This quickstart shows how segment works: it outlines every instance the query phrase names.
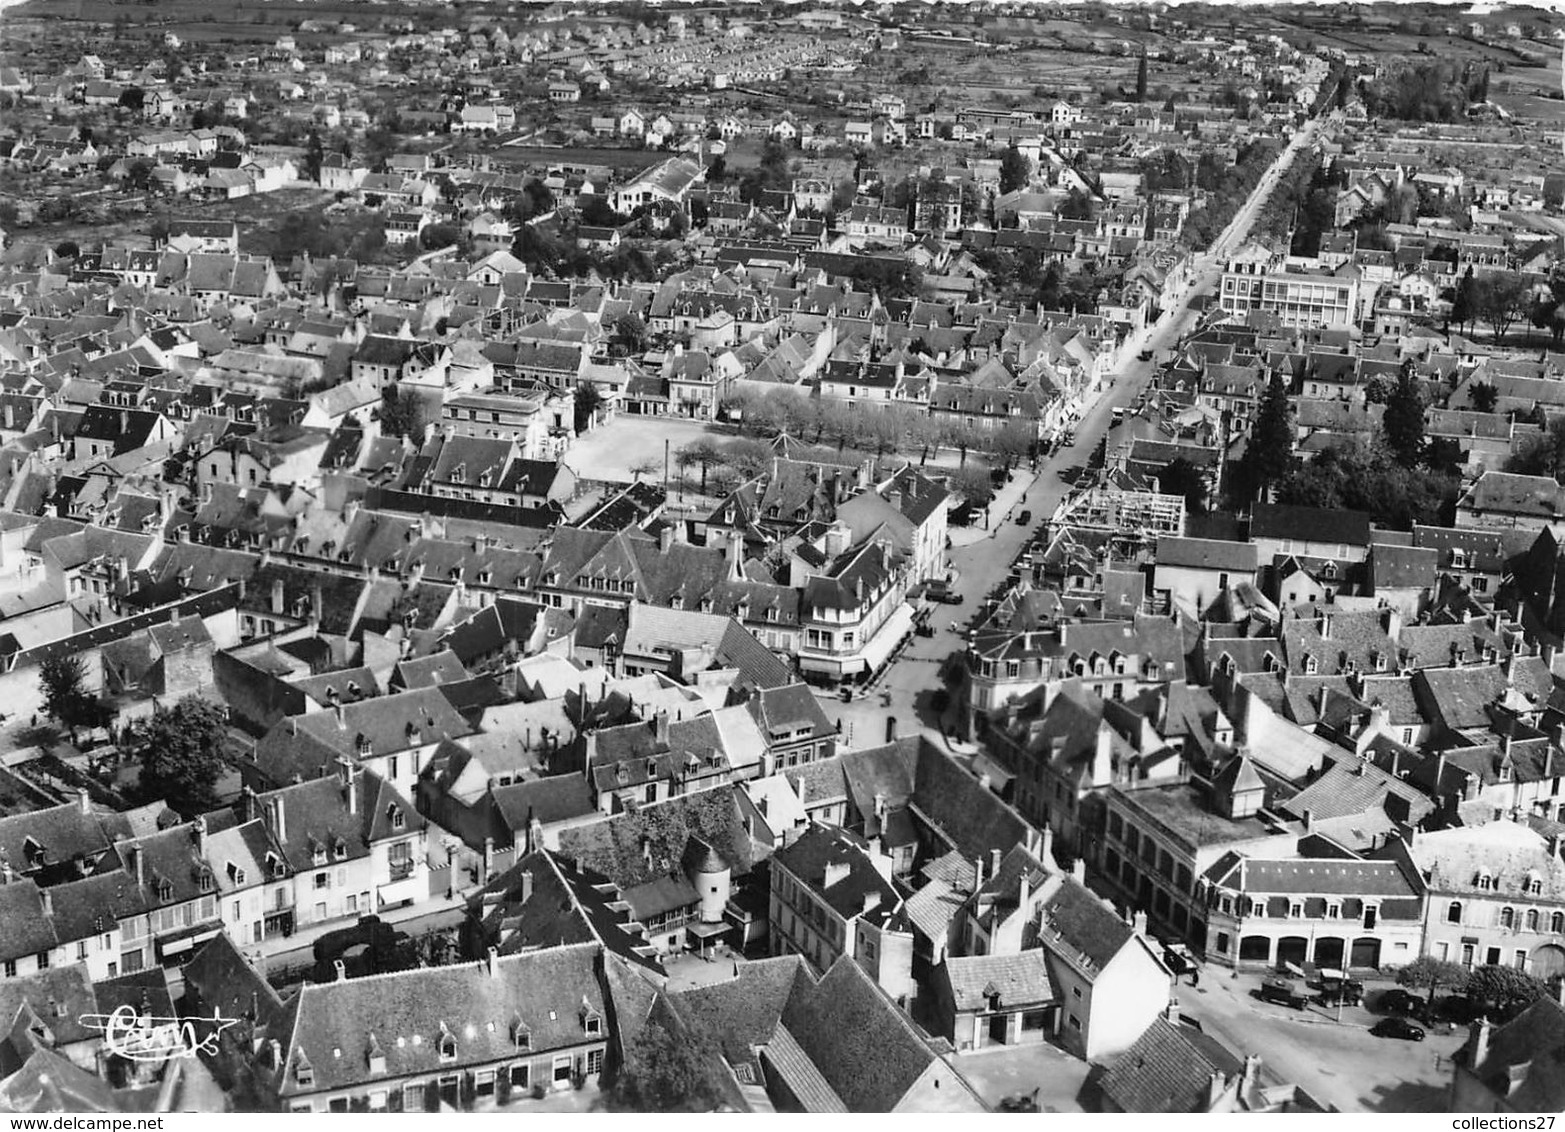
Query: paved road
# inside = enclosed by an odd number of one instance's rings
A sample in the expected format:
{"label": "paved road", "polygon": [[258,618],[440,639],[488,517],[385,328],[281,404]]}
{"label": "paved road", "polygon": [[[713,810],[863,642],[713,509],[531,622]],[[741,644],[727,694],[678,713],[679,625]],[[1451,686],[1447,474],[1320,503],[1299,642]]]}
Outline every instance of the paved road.
{"label": "paved road", "polygon": [[1377,1038],[1367,1031],[1378,1016],[1358,1008],[1344,1008],[1342,1024],[1337,1024],[1334,1013],[1315,1006],[1301,1012],[1255,1000],[1250,992],[1259,985],[1259,975],[1241,975],[1237,980],[1210,966],[1198,989],[1182,986],[1177,991],[1182,1014],[1198,1021],[1205,1032],[1216,1037],[1239,1056],[1256,1054],[1283,1080],[1302,1087],[1324,1105],[1345,1112],[1439,1112],[1448,1109],[1452,1071],[1450,1059],[1466,1039],[1465,1029],[1451,1034],[1436,1030],[1423,1043]]}
{"label": "paved road", "polygon": [[[875,693],[890,692],[890,705],[877,693],[847,704],[825,692],[819,693],[829,717],[842,720],[845,740],[849,747],[873,746],[886,740],[888,718],[895,718],[898,735],[923,733],[940,742],[941,726],[929,706],[930,694],[941,685],[937,673],[949,656],[965,647],[961,632],[987,595],[1002,582],[1032,530],[1002,513],[993,512],[993,537],[950,551],[949,559],[961,574],[953,588],[962,598],[961,604],[935,607],[933,638],[915,638],[881,678]],[[1075,443],[1040,464],[1040,474],[1016,507],[1032,511],[1034,527],[1048,518],[1072,489],[1059,473],[1086,465],[1097,444],[1110,430],[1113,410],[1129,406],[1143,393],[1154,372],[1154,363],[1139,360],[1138,354],[1147,348],[1159,353],[1174,346],[1198,318],[1193,305],[1199,296],[1214,292],[1220,279],[1222,258],[1244,243],[1263,203],[1293,160],[1319,137],[1320,120],[1312,120],[1284,149],[1208,252],[1196,258],[1193,275],[1173,305],[1153,324],[1128,342],[1109,386],[1074,429]],[[951,631],[951,621],[958,622],[958,632]]]}

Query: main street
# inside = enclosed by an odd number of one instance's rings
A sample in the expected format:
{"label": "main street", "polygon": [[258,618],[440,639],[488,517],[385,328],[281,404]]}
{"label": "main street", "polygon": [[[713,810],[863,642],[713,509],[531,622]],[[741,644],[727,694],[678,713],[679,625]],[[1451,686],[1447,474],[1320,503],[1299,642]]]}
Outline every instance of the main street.
{"label": "main street", "polygon": [[[884,742],[888,718],[895,719],[898,735],[922,732],[938,742],[944,742],[940,719],[930,708],[930,695],[941,686],[939,669],[949,656],[965,648],[965,627],[987,595],[1003,581],[1026,541],[1066,498],[1072,488],[1060,475],[1068,469],[1082,467],[1112,426],[1114,409],[1128,407],[1144,393],[1155,371],[1155,361],[1143,361],[1140,355],[1150,349],[1154,360],[1188,333],[1198,316],[1197,299],[1216,292],[1223,259],[1246,241],[1262,206],[1296,157],[1319,139],[1322,119],[1312,119],[1277,157],[1209,250],[1195,257],[1191,276],[1173,304],[1151,325],[1132,337],[1121,350],[1122,360],[1102,392],[1074,428],[1074,442],[1040,463],[1038,474],[1009,515],[991,507],[990,537],[951,550],[948,561],[960,573],[952,588],[962,603],[934,607],[931,623],[935,630],[933,637],[914,637],[879,679],[874,692],[847,704],[826,692],[819,693],[830,719],[842,721],[845,743],[856,748]],[[1017,525],[1012,515],[1031,510],[1032,522]]]}

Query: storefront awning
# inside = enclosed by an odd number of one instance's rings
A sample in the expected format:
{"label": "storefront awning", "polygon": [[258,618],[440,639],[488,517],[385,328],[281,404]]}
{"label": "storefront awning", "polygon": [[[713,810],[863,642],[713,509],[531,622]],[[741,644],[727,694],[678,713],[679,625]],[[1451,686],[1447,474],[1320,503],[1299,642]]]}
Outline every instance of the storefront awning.
{"label": "storefront awning", "polygon": [[885,664],[895,649],[911,632],[914,624],[914,614],[912,608],[905,603],[900,603],[868,644],[864,646],[861,653],[867,670],[873,672]]}

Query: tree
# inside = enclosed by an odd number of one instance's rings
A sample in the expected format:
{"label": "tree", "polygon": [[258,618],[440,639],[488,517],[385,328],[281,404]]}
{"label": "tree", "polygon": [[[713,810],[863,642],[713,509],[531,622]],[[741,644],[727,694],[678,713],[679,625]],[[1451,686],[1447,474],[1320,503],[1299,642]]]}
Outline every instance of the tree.
{"label": "tree", "polygon": [[1565,417],[1558,417],[1551,421],[1542,433],[1530,435],[1505,462],[1503,470],[1515,474],[1539,476],[1550,475],[1558,478],[1565,473]]}
{"label": "tree", "polygon": [[141,87],[132,85],[122,89],[118,102],[121,107],[137,115],[143,112],[145,104],[145,92]]}
{"label": "tree", "polygon": [[618,317],[613,324],[612,341],[624,347],[629,353],[638,354],[645,352],[647,345],[647,330],[644,320],[633,310]]}
{"label": "tree", "polygon": [[1476,279],[1475,300],[1476,311],[1493,329],[1495,342],[1499,343],[1509,329],[1526,312],[1529,288],[1525,279],[1518,272],[1485,272]]}
{"label": "tree", "polygon": [[1137,72],[1135,97],[1137,102],[1145,102],[1147,96],[1148,80],[1148,58],[1144,49],[1140,55]]}
{"label": "tree", "polygon": [[976,462],[974,464],[963,466],[951,474],[950,483],[951,489],[962,495],[971,506],[978,508],[986,507],[993,498],[994,489],[989,470]]}
{"label": "tree", "polygon": [[1001,159],[999,175],[1001,193],[1009,193],[1025,187],[1029,182],[1031,175],[1031,164],[1015,145],[1008,147]]}
{"label": "tree", "polygon": [[1469,325],[1476,315],[1476,284],[1473,267],[1469,265],[1456,287],[1447,324],[1454,324],[1459,328]]}
{"label": "tree", "polygon": [[444,222],[429,225],[420,233],[419,242],[424,249],[431,250],[447,247],[458,243],[461,237],[461,230],[455,223]]}
{"label": "tree", "polygon": [[1382,425],[1385,443],[1401,465],[1410,468],[1417,466],[1423,458],[1426,442],[1425,407],[1422,391],[1410,360],[1404,363],[1386,402]]}
{"label": "tree", "polygon": [[640,482],[643,477],[651,478],[656,476],[660,471],[662,466],[660,462],[647,456],[638,460],[630,465],[628,469],[632,474],[636,482]]}
{"label": "tree", "polygon": [[1187,513],[1201,514],[1206,512],[1209,487],[1208,475],[1187,458],[1181,456],[1168,463],[1157,475],[1159,493],[1167,495],[1178,495],[1184,497]]}
{"label": "tree", "polygon": [[598,410],[603,403],[602,395],[595,385],[589,382],[577,384],[574,399],[574,423],[575,431],[578,435],[589,431],[593,424]]}
{"label": "tree", "polygon": [[306,148],[305,161],[305,172],[308,180],[319,183],[324,154],[323,146],[318,131],[312,129],[309,134]]}
{"label": "tree", "polygon": [[722,454],[714,444],[705,440],[697,440],[678,449],[676,455],[681,467],[698,466],[701,472],[700,490],[704,494],[706,490],[708,474],[712,467],[722,462]]}
{"label": "tree", "polygon": [[380,408],[381,432],[386,435],[408,438],[416,443],[422,442],[425,425],[423,404],[414,393],[399,390],[392,386],[385,390]]}
{"label": "tree", "polygon": [[1549,994],[1549,988],[1543,981],[1516,968],[1494,965],[1486,965],[1473,970],[1467,978],[1464,991],[1467,996],[1490,1007],[1503,1011],[1524,1007]]}
{"label": "tree", "polygon": [[1398,972],[1396,978],[1398,985],[1411,989],[1428,989],[1428,1002],[1433,1003],[1436,990],[1442,987],[1454,993],[1460,993],[1468,978],[1468,970],[1457,963],[1426,955],[1418,957]]}
{"label": "tree", "polygon": [[199,696],[187,696],[170,708],[156,708],[152,716],[138,727],[131,743],[132,755],[140,762],[139,793],[143,801],[162,801],[182,815],[193,816],[217,805],[214,788],[226,764],[228,729],[223,710]]}
{"label": "tree", "polygon": [[73,732],[79,726],[88,726],[96,722],[97,703],[85,688],[85,669],[81,656],[74,654],[61,654],[45,658],[39,665],[39,676],[45,710],[48,715]]}
{"label": "tree", "polygon": [[1285,477],[1292,466],[1294,438],[1291,407],[1287,387],[1281,373],[1274,373],[1258,409],[1256,419],[1246,443],[1246,450],[1243,460],[1243,470],[1250,491],[1258,495]]}
{"label": "tree", "polygon": [[723,1096],[713,1061],[715,1044],[701,1041],[676,1019],[666,1018],[660,1008],[649,1019],[634,1043],[626,1043],[624,1064],[616,1076],[612,1088],[615,1099],[628,1108],[644,1112],[711,1112],[723,1104]]}
{"label": "tree", "polygon": [[1480,381],[1472,384],[1469,388],[1469,398],[1474,409],[1479,412],[1488,413],[1494,412],[1498,403],[1499,393],[1497,387],[1493,383]]}

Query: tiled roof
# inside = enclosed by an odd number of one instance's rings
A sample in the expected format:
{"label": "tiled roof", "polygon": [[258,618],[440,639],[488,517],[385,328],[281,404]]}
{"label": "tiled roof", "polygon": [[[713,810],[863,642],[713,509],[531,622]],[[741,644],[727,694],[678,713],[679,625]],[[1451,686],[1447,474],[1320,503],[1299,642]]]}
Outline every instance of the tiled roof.
{"label": "tiled roof", "polygon": [[1534,1003],[1510,1022],[1491,1031],[1486,1057],[1471,1069],[1476,1077],[1505,1100],[1508,1112],[1558,1112],[1565,1108],[1565,1006],[1546,996]]}
{"label": "tiled roof", "polygon": [[1056,1001],[1060,996],[1050,976],[1047,957],[1044,950],[1033,948],[1010,955],[990,955],[948,958],[945,967],[956,1011],[988,1011],[992,1000],[1005,1009]]}
{"label": "tiled roof", "polygon": [[[282,1096],[369,1085],[376,1080],[457,1071],[464,1066],[487,1065],[516,1057],[515,1027],[527,1029],[532,1055],[566,1049],[597,1040],[584,1031],[584,1011],[595,1014],[606,1037],[605,1005],[594,967],[599,951],[597,944],[578,944],[498,957],[494,961],[425,968],[300,987],[283,1022],[285,1068],[274,1075],[274,1085]],[[296,1077],[301,1058],[313,1069],[313,1085],[301,1085]],[[454,1057],[443,1059],[440,1048],[448,1038],[454,1046]],[[372,1051],[384,1059],[384,1070],[372,1063]]]}
{"label": "tiled roof", "polygon": [[1130,1113],[1186,1113],[1206,1111],[1211,1080],[1214,1074],[1230,1077],[1244,1068],[1241,1062],[1215,1042],[1189,1027],[1176,1026],[1160,1016],[1104,1074],[1099,1089],[1115,1110]]}
{"label": "tiled roof", "polygon": [[[882,1113],[893,1111],[912,1087],[938,1059],[923,1035],[850,955],[840,957],[815,987],[794,993],[783,1013],[782,1023],[850,1111]],[[942,1077],[942,1084],[966,1091],[961,1079],[953,1071]]]}
{"label": "tiled roof", "polygon": [[1039,935],[1045,947],[1058,951],[1064,946],[1074,950],[1074,961],[1084,957],[1097,972],[1105,968],[1134,936],[1134,929],[1118,916],[1102,899],[1072,878],[1066,878],[1045,905]]}

